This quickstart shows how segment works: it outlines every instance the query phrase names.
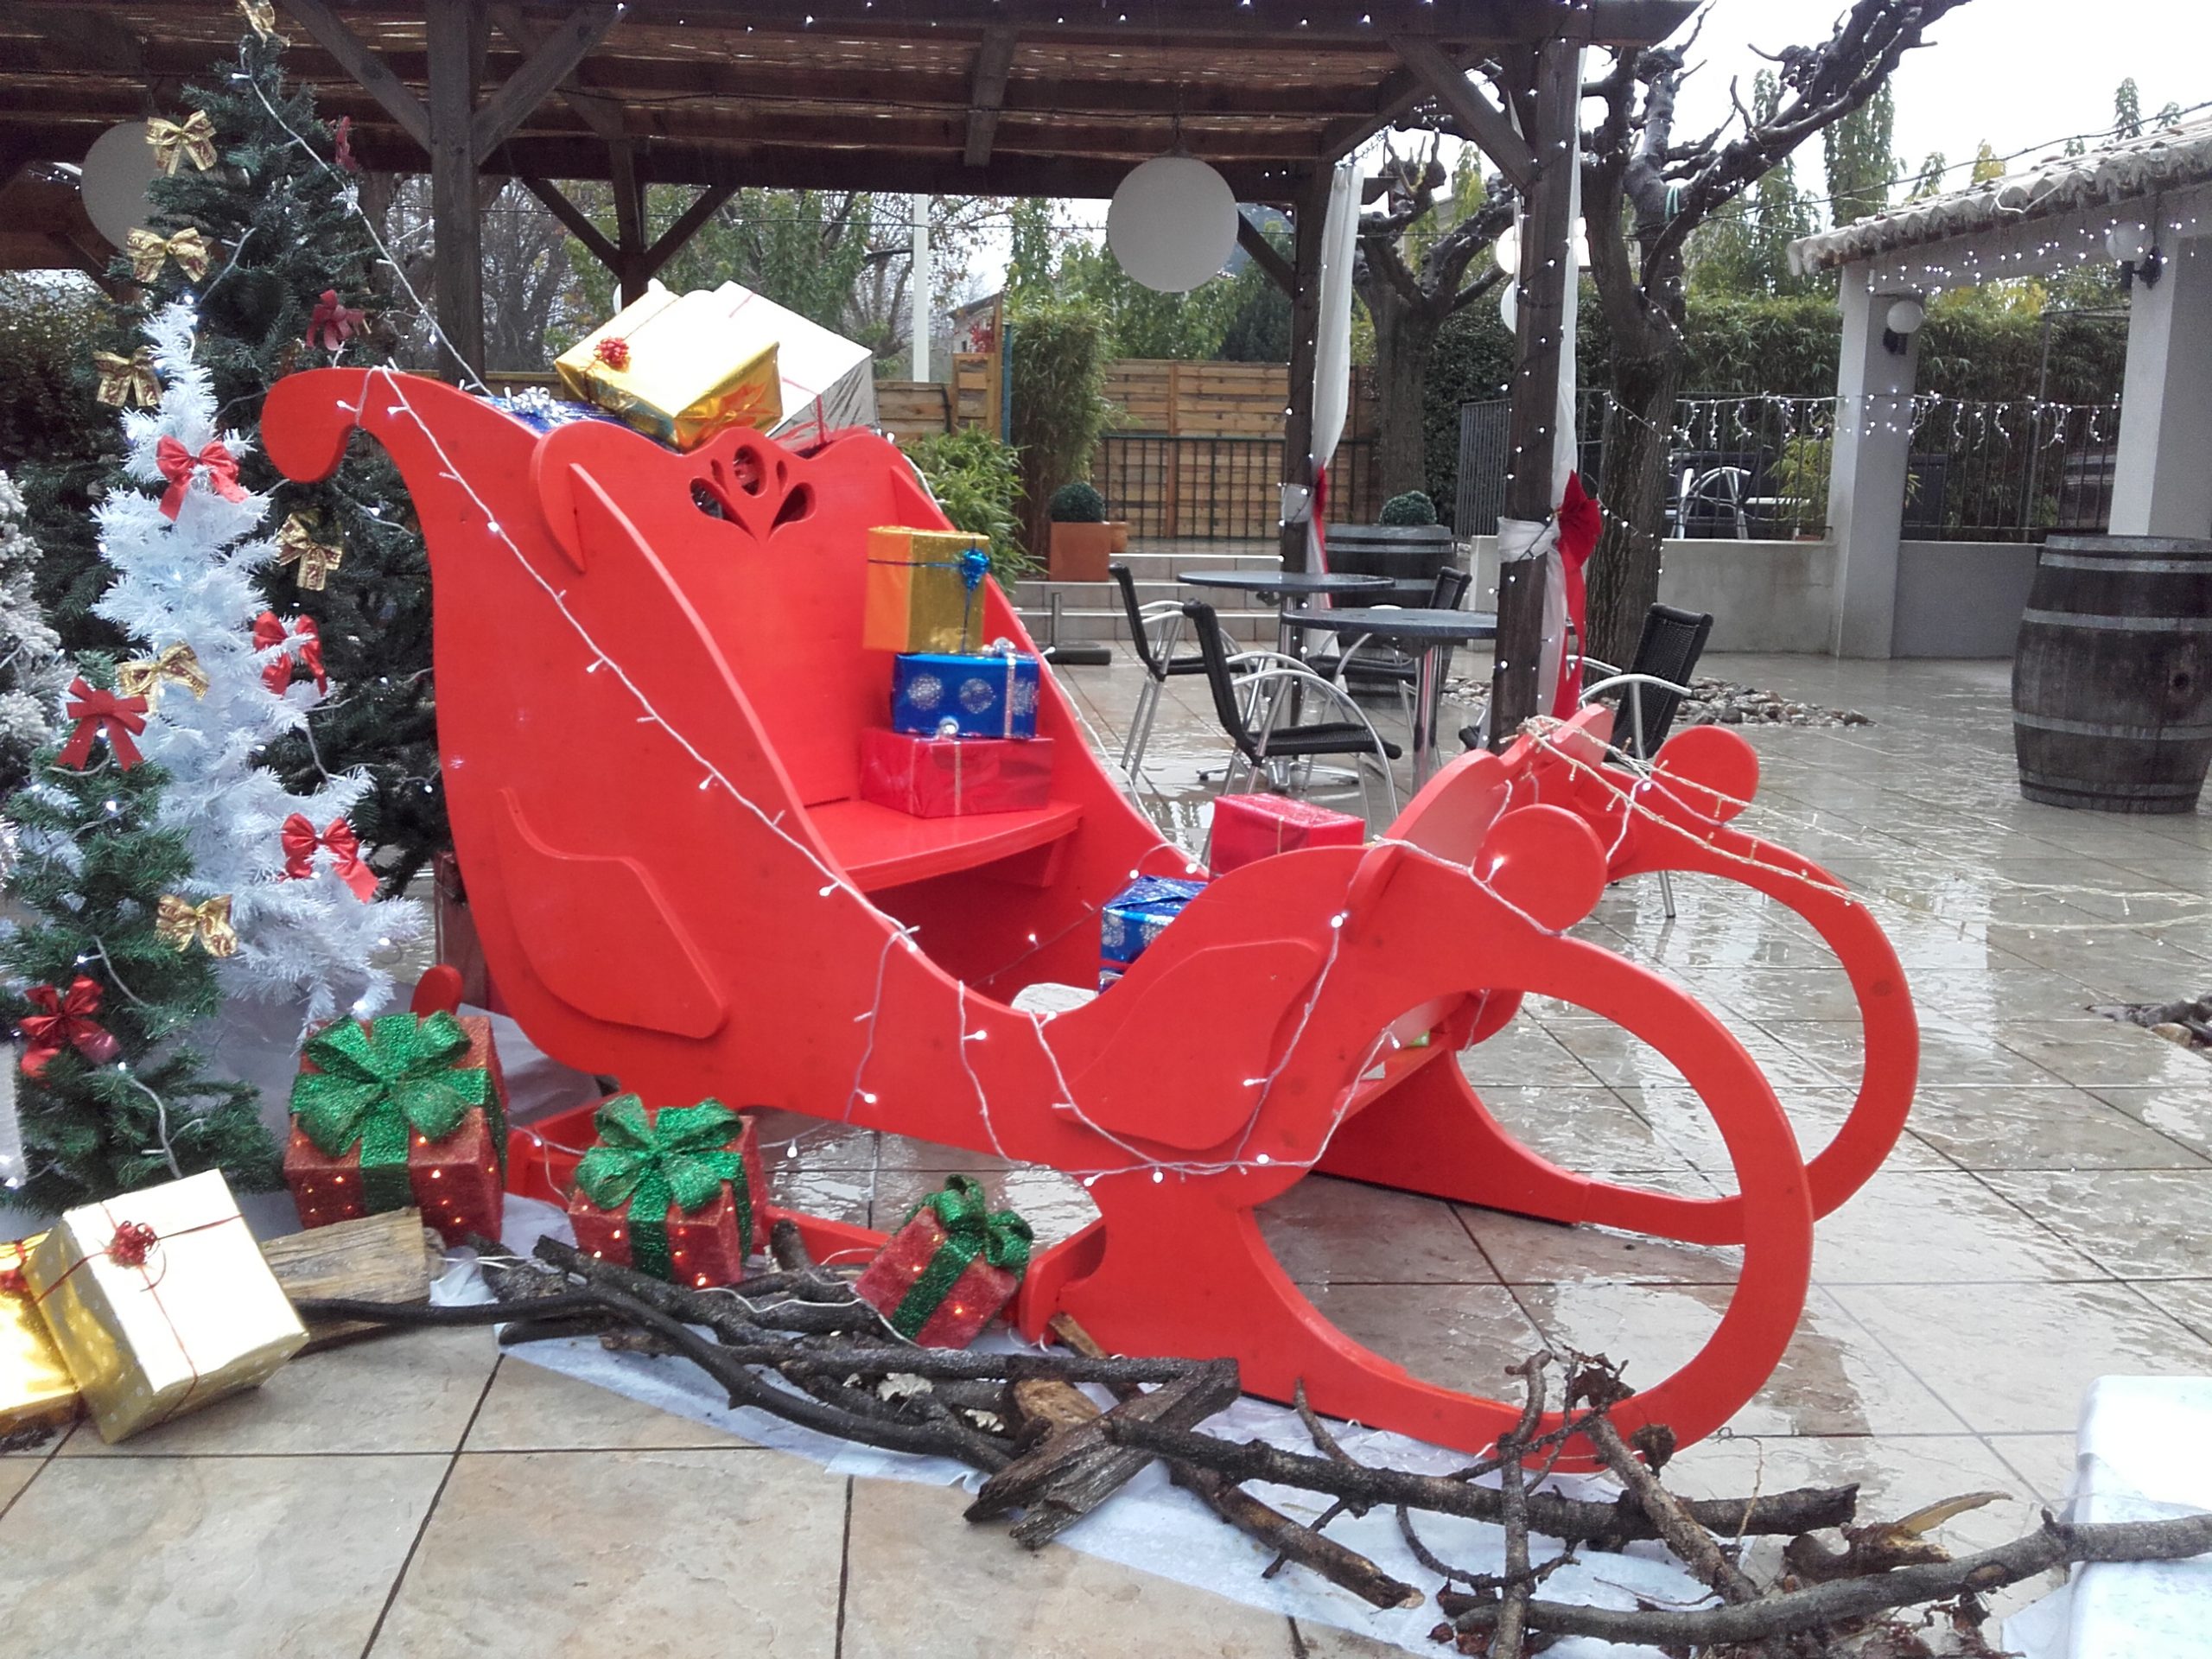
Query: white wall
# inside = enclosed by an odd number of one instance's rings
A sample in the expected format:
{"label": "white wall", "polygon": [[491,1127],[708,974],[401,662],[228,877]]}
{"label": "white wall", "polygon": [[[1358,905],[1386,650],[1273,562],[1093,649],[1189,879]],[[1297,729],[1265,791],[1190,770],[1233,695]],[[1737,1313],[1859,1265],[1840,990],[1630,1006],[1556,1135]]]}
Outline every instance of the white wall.
{"label": "white wall", "polygon": [[[1832,649],[1837,607],[1835,545],[1830,541],[1789,542],[1700,538],[1667,541],[1662,554],[1660,602],[1715,616],[1708,650],[1722,652],[1827,654]],[[2010,658],[2037,557],[2035,547],[2002,543],[1904,542],[1899,547],[1897,610],[1891,632],[1894,656]],[[1494,607],[1497,577],[1495,537],[1475,537],[1473,607]]]}

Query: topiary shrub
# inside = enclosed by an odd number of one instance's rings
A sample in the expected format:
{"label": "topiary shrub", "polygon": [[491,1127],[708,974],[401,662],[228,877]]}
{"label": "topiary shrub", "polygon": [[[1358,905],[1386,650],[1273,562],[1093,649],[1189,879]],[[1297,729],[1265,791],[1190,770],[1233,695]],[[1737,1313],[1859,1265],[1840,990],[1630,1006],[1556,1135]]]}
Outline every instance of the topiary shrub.
{"label": "topiary shrub", "polygon": [[1438,514],[1430,496],[1420,491],[1409,491],[1393,498],[1383,505],[1378,522],[1383,526],[1400,527],[1433,526],[1438,523]]}
{"label": "topiary shrub", "polygon": [[1095,487],[1087,482],[1077,481],[1063,486],[1050,497],[1048,511],[1050,519],[1056,523],[1099,524],[1106,521],[1106,506],[1103,498]]}

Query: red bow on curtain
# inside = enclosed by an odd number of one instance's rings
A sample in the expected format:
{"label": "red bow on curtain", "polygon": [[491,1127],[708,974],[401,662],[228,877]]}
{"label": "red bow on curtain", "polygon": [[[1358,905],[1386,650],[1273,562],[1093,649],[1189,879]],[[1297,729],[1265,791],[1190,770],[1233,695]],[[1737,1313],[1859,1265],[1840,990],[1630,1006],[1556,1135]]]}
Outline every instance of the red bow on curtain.
{"label": "red bow on curtain", "polygon": [[18,1023],[28,1045],[19,1062],[22,1074],[36,1078],[65,1047],[74,1047],[87,1061],[98,1065],[112,1061],[119,1052],[118,1040],[92,1018],[100,1008],[104,991],[99,982],[79,975],[64,993],[49,985],[31,986],[24,995],[41,1013],[25,1017]]}
{"label": "red bow on curtain", "polygon": [[289,632],[273,611],[264,611],[257,618],[251,639],[257,652],[285,644],[288,639],[298,641],[296,658],[283,655],[270,661],[262,671],[264,683],[271,692],[280,696],[292,681],[295,661],[312,676],[319,694],[327,693],[328,683],[317,625],[312,617],[299,616]]}
{"label": "red bow on curtain", "polygon": [[1582,659],[1586,652],[1586,589],[1585,569],[1596,547],[1602,528],[1602,509],[1598,500],[1585,492],[1579,473],[1572,473],[1567,481],[1558,517],[1559,541],[1567,615],[1573,627],[1576,648],[1568,652],[1563,641],[1564,665],[1554,693],[1554,716],[1563,720],[1573,715],[1578,704],[1582,679]]}
{"label": "red bow on curtain", "polygon": [[239,483],[238,459],[219,441],[212,440],[195,454],[172,436],[160,438],[156,449],[156,465],[162,477],[170,482],[159,506],[162,514],[174,521],[179,516],[188,493],[189,481],[195,472],[205,470],[211,488],[226,500],[243,501],[246,493]]}
{"label": "red bow on curtain", "polygon": [[313,854],[320,849],[332,854],[334,871],[364,903],[373,899],[377,887],[377,877],[360,859],[358,836],[342,817],[336,818],[319,835],[305,815],[295,814],[289,816],[281,827],[280,838],[285,858],[285,874],[288,879],[306,879],[313,874]]}
{"label": "red bow on curtain", "polygon": [[143,758],[132,738],[145,730],[148,700],[91,686],[81,677],[73,679],[68,690],[71,701],[66,705],[66,715],[78,724],[57,758],[61,764],[81,770],[87,763],[95,738],[103,726],[119,768],[127,771],[140,762]]}

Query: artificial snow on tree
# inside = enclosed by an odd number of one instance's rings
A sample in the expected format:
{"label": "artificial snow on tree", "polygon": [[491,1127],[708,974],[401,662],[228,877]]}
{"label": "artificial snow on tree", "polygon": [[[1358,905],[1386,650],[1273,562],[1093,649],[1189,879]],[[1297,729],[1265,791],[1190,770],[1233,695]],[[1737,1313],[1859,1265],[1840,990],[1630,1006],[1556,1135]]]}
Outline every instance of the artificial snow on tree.
{"label": "artificial snow on tree", "polygon": [[[312,91],[286,82],[282,36],[249,32],[201,85],[185,89],[175,124],[200,134],[213,164],[202,169],[185,137],[160,160],[171,169],[149,187],[156,229],[168,237],[192,230],[215,253],[203,277],[166,258],[144,289],[143,313],[122,312],[108,355],[128,361],[143,340],[143,316],[182,299],[195,303],[201,360],[226,423],[255,431],[268,387],[298,368],[385,362],[397,333],[382,314],[393,295],[359,201],[359,188],[340,137],[317,118]],[[351,823],[396,892],[450,841],[436,760],[428,562],[404,487],[381,448],[359,443],[329,480],[305,483],[284,478],[258,454],[238,456],[242,484],[270,498],[270,523],[291,526],[292,546],[311,543],[327,553],[263,567],[260,580],[265,607],[315,618],[330,672],[346,690],[317,715],[311,745],[297,735],[272,744],[265,758],[294,789],[312,789],[328,771],[364,770],[372,785],[355,805]]]}
{"label": "artificial snow on tree", "polygon": [[[278,1182],[276,1151],[248,1085],[210,1077],[187,1034],[216,1012],[221,1000],[215,961],[198,948],[179,952],[160,930],[162,902],[192,886],[194,871],[183,834],[162,825],[167,774],[145,760],[123,764],[135,748],[126,716],[112,722],[94,719],[80,747],[75,734],[34,756],[31,781],[10,801],[22,841],[22,859],[10,878],[10,896],[36,917],[0,938],[0,1020],[22,1039],[16,1095],[22,1166],[0,1174],[0,1201],[48,1212],[185,1174],[219,1167],[242,1190],[269,1190]],[[86,658],[77,684],[103,693],[112,683],[108,664]]]}
{"label": "artificial snow on tree", "polygon": [[32,754],[48,740],[56,697],[64,680],[59,641],[36,601],[33,588],[39,549],[25,530],[25,504],[7,474],[0,471],[0,797],[4,797],[25,782]]}
{"label": "artificial snow on tree", "polygon": [[306,652],[310,637],[279,621],[270,628],[256,576],[278,558],[277,542],[259,537],[268,502],[238,482],[245,439],[218,426],[212,376],[194,357],[195,315],[181,302],[156,313],[147,329],[163,388],[156,408],[124,413],[127,477],[146,488],[111,490],[97,511],[103,555],[117,575],[98,610],[144,646],[146,656],[119,667],[120,687],[149,702],[140,747],[170,774],[161,822],[181,835],[194,868],[182,896],[196,906],[225,899],[235,947],[221,931],[180,919],[175,949],[210,950],[225,996],[297,1006],[308,1026],[342,1014],[372,1014],[389,999],[392,981],[371,959],[423,926],[418,909],[404,901],[364,900],[365,871],[347,820],[370,787],[361,772],[326,775],[313,791],[294,793],[260,759],[273,742],[310,728],[310,712],[326,694],[315,680],[292,681],[290,665]]}

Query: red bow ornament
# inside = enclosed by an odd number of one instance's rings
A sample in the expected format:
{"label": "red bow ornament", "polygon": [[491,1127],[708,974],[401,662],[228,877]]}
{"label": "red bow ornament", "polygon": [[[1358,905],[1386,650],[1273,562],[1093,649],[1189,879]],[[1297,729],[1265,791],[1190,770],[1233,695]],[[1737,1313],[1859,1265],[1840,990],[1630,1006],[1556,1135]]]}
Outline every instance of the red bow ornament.
{"label": "red bow ornament", "polygon": [[29,988],[25,997],[41,1012],[23,1018],[19,1024],[27,1046],[19,1063],[25,1076],[37,1077],[65,1047],[74,1047],[88,1062],[100,1065],[113,1061],[120,1051],[118,1040],[92,1017],[101,1008],[102,988],[88,976],[78,976],[65,993],[46,984]]}
{"label": "red bow ornament", "polygon": [[145,697],[121,696],[111,690],[92,687],[80,677],[74,678],[67,690],[71,700],[66,706],[67,717],[77,722],[73,734],[57,757],[61,764],[80,770],[87,764],[94,740],[103,728],[119,767],[126,772],[143,759],[132,737],[144,731],[149,704]]}
{"label": "red bow ornament", "polygon": [[631,362],[631,348],[626,340],[620,336],[610,336],[599,340],[594,348],[594,358],[617,373],[627,372]]}
{"label": "red bow ornament", "polygon": [[285,874],[288,879],[308,879],[314,874],[313,855],[319,849],[331,854],[334,870],[362,902],[372,900],[378,885],[376,876],[360,859],[358,836],[342,816],[334,819],[320,836],[304,814],[290,815],[281,826],[280,837],[285,858]]}
{"label": "red bow ornament", "polygon": [[306,335],[306,343],[311,347],[318,346],[335,355],[365,321],[365,311],[342,304],[334,289],[326,289],[315,306]]}
{"label": "red bow ornament", "polygon": [[206,471],[210,487],[226,500],[244,501],[246,493],[239,483],[238,460],[221,442],[212,440],[195,454],[172,436],[161,437],[156,448],[156,464],[161,475],[170,482],[159,506],[164,517],[177,519],[188,493],[190,480],[196,472]]}
{"label": "red bow ornament", "polygon": [[[311,675],[319,694],[327,694],[328,683],[317,625],[312,617],[298,617],[289,632],[273,611],[263,611],[256,620],[251,639],[257,652],[283,645],[289,640],[297,641],[296,662]],[[287,654],[270,660],[263,670],[264,683],[272,693],[281,696],[293,679],[295,658]]]}

